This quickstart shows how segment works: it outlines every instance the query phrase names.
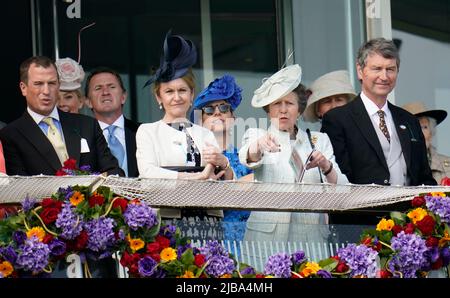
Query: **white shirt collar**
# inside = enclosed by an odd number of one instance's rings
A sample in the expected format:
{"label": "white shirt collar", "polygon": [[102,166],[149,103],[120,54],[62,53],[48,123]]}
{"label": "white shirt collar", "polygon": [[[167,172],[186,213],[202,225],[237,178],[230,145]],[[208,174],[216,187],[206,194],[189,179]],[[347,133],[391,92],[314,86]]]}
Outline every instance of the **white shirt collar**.
{"label": "white shirt collar", "polygon": [[60,122],[59,118],[59,114],[56,105],[55,106],[52,111],[48,116],[39,114],[31,110],[30,107],[27,107],[27,111],[35,122],[39,125],[40,122],[45,118],[50,117],[57,120]]}
{"label": "white shirt collar", "polygon": [[[375,115],[380,108],[371,100],[365,95],[363,91],[362,90],[360,96],[367,112],[368,112],[369,116],[371,116]],[[387,115],[389,111],[388,107],[388,103],[387,100],[386,100],[382,108],[381,108],[385,113]]]}
{"label": "white shirt collar", "polygon": [[[123,130],[124,130],[124,118],[123,113],[115,122],[110,125],[115,125]],[[99,120],[98,121],[98,122],[102,130],[103,130],[110,126],[109,124],[106,123]]]}

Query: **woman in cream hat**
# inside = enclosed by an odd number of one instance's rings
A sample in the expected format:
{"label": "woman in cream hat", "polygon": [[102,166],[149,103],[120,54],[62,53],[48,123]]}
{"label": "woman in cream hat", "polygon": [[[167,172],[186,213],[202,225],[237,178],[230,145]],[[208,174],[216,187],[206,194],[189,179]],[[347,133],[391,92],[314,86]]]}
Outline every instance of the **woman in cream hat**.
{"label": "woman in cream hat", "polygon": [[84,97],[81,90],[81,85],[85,77],[85,73],[81,65],[77,63],[77,62],[70,58],[65,58],[61,59],[57,59],[55,63],[57,67],[58,74],[60,82],[59,94],[58,103],[57,101],[58,108],[66,112],[74,113],[78,114],[80,109],[83,107]]}
{"label": "woman in cream hat", "polygon": [[438,153],[432,143],[432,139],[436,132],[436,126],[442,122],[447,116],[447,112],[443,110],[428,110],[422,102],[414,102],[413,103],[409,103],[403,106],[403,108],[412,114],[418,117],[425,140],[428,154],[428,159],[433,177],[438,183],[441,182],[444,177],[450,177],[450,157]]}
{"label": "woman in cream hat", "polygon": [[[322,181],[330,183],[348,183],[347,178],[340,171],[334,157],[332,145],[327,135],[319,132],[312,132],[310,135],[297,127],[297,121],[305,109],[307,93],[305,87],[300,84],[301,78],[301,69],[299,65],[292,65],[282,69],[270,77],[254,93],[252,107],[262,107],[267,113],[271,124],[268,130],[251,128],[246,131],[239,154],[241,163],[254,170],[256,180],[266,182],[294,183],[299,182],[318,183]],[[316,224],[327,224],[327,215],[314,213],[264,212],[252,212],[248,221],[245,240],[264,241],[294,241],[323,242],[328,238],[328,228]]]}
{"label": "woman in cream hat", "polygon": [[303,115],[304,120],[308,122],[315,122],[320,121],[323,115],[330,110],[336,107],[344,105],[353,99],[356,95],[355,91],[351,83],[348,71],[344,70],[339,70],[337,71],[330,72],[320,77],[313,82],[309,89],[311,94],[308,100],[307,106]]}

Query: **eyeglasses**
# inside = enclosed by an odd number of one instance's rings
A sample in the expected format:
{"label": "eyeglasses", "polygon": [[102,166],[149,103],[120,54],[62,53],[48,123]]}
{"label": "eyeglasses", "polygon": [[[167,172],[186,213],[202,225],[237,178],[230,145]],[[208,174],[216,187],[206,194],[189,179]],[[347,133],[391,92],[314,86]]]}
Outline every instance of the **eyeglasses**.
{"label": "eyeglasses", "polygon": [[213,115],[215,111],[216,107],[218,108],[220,113],[224,114],[231,111],[231,105],[229,104],[224,104],[226,103],[215,106],[206,106],[202,108],[202,110],[205,114],[209,115]]}

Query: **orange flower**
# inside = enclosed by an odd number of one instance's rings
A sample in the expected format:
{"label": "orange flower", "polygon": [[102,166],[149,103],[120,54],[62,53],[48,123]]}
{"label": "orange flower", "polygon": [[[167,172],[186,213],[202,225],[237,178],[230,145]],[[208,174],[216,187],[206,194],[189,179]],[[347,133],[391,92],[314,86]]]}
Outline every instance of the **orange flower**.
{"label": "orange flower", "polygon": [[384,218],[380,220],[380,221],[377,225],[376,230],[379,231],[388,230],[386,231],[391,231],[395,224],[393,220],[391,219],[387,220]]}
{"label": "orange flower", "polygon": [[4,278],[10,275],[14,270],[13,266],[7,261],[3,261],[5,262],[0,263],[0,272]]}
{"label": "orange flower", "polygon": [[141,249],[145,246],[145,242],[139,238],[134,238],[136,239],[129,239],[129,245],[133,252],[133,253]]}
{"label": "orange flower", "polygon": [[421,208],[416,208],[408,213],[407,216],[412,220],[413,224],[415,224],[419,221],[420,221],[427,215],[427,211],[425,209]]}
{"label": "orange flower", "polygon": [[76,206],[85,200],[85,198],[83,194],[77,191],[76,190],[70,199],[71,204],[75,206]]}
{"label": "orange flower", "polygon": [[181,278],[195,278],[195,276],[193,272],[191,271],[186,270],[184,274],[178,277]]}
{"label": "orange flower", "polygon": [[177,258],[177,254],[176,250],[170,247],[163,249],[160,254],[161,260],[165,262],[170,262],[168,261],[176,260]]}
{"label": "orange flower", "polygon": [[321,268],[318,264],[319,263],[313,262],[307,262],[304,269],[301,271],[301,275],[305,277],[307,277],[312,274],[316,274]]}
{"label": "orange flower", "polygon": [[40,242],[42,242],[46,234],[46,232],[42,229],[44,228],[38,227],[33,227],[32,229],[28,230],[26,234],[28,239],[34,236],[38,238]]}

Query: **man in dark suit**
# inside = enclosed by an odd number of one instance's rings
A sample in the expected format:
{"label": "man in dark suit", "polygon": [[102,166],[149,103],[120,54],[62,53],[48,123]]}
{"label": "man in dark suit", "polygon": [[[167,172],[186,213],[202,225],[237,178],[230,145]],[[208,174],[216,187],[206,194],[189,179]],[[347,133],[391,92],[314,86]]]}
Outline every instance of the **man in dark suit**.
{"label": "man in dark suit", "polygon": [[433,178],[427,159],[426,146],[419,122],[413,115],[387,101],[388,94],[394,89],[400,65],[399,53],[394,43],[383,38],[377,38],[367,42],[359,49],[357,61],[357,73],[362,86],[362,92],[351,102],[344,106],[336,108],[326,113],[323,118],[321,131],[327,133],[332,143],[337,162],[342,172],[347,175],[349,182],[357,184],[404,185],[437,185]]}
{"label": "man in dark suit", "polygon": [[86,96],[89,100],[89,104],[102,130],[112,152],[118,160],[127,177],[139,177],[136,158],[136,141],[135,137],[139,124],[125,118],[123,114],[123,107],[127,98],[127,93],[120,75],[113,69],[105,67],[100,67],[93,70],[86,80]]}
{"label": "man in dark suit", "polygon": [[47,57],[41,56],[36,56],[27,59],[20,65],[20,89],[27,102],[27,109],[21,117],[8,125],[0,131],[0,138],[3,145],[7,171],[8,175],[36,175],[40,174],[53,175],[60,169],[67,158],[75,158],[77,166],[89,165],[94,172],[123,175],[123,171],[118,166],[117,161],[111,153],[103,136],[98,124],[94,119],[82,115],[66,113],[57,109],[56,104],[58,95],[59,81],[57,70],[53,61]]}

